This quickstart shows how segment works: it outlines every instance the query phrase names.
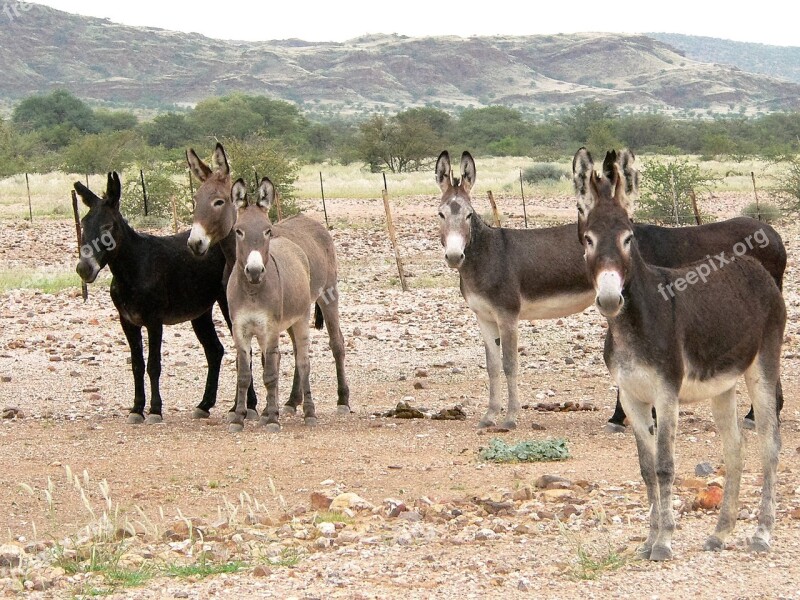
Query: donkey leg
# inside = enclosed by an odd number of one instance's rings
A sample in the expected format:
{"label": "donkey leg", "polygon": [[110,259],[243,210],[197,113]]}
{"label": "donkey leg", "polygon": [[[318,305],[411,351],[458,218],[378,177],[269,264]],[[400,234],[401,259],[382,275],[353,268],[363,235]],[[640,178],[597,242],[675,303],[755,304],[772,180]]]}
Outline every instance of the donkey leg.
{"label": "donkey leg", "polygon": [[289,398],[283,407],[281,412],[285,416],[294,416],[297,412],[297,407],[301,405],[303,398],[300,375],[297,366],[297,348],[295,339],[291,327],[288,331],[293,347],[293,355],[295,358],[295,365],[293,371],[293,379],[292,386]]}
{"label": "donkey leg", "polygon": [[159,384],[162,367],[161,366],[161,346],[163,334],[163,326],[161,323],[147,327],[148,337],[148,352],[147,371],[150,381],[150,389],[151,393],[150,402],[150,406],[145,423],[152,424],[163,422],[162,411],[162,401]]}
{"label": "donkey leg", "polygon": [[[223,317],[230,332],[232,333],[232,325],[227,298],[225,291],[225,286],[230,274],[226,264],[223,280],[223,291],[217,299],[218,304]],[[247,391],[247,407],[255,412],[255,418],[257,418],[257,398],[252,379]],[[236,410],[236,397],[233,406],[229,412],[228,418],[229,422]],[[195,415],[193,418],[203,418]]]}
{"label": "donkey leg", "polygon": [[501,386],[500,380],[502,365],[500,332],[496,322],[478,317],[478,322],[485,347],[487,372],[489,377],[489,405],[487,411],[477,426],[483,428],[496,426],[496,419],[500,412],[501,406],[499,397]]}
{"label": "donkey leg", "polygon": [[193,411],[192,418],[208,418],[210,409],[215,405],[218,387],[220,369],[225,349],[219,340],[213,322],[212,311],[210,310],[191,322],[194,331],[203,348],[207,362],[207,375],[204,393],[201,403]]}
{"label": "donkey leg", "polygon": [[[778,389],[779,351],[768,358],[760,354],[745,373],[745,377],[749,394],[754,406],[756,428],[759,440],[759,446],[763,477],[762,494],[757,528],[752,538],[748,540],[749,550],[756,552],[769,552],[772,531],[775,524],[777,467],[781,443],[779,426],[775,408]],[[778,350],[781,342],[777,342]]]}
{"label": "donkey leg", "polygon": [[251,353],[250,345],[252,341],[236,340],[236,357],[237,379],[236,402],[235,411],[229,415],[229,431],[233,433],[239,432],[244,429],[244,424],[247,414],[247,403],[246,403],[248,387],[252,384]]}
{"label": "donkey leg", "polygon": [[620,401],[620,393],[618,388],[617,390],[617,398],[614,412],[612,416],[608,421],[604,429],[607,433],[618,433],[627,431],[626,430],[625,422],[626,416]]}
{"label": "donkey leg", "polygon": [[508,391],[508,405],[506,417],[502,424],[504,429],[515,429],[517,425],[517,419],[520,408],[518,397],[518,321],[514,319],[503,323],[501,329],[501,343],[503,371],[506,378]]}
{"label": "donkey leg", "polygon": [[134,380],[134,403],[127,420],[128,424],[140,424],[144,422],[145,394],[144,380],[145,368],[145,363],[143,355],[143,344],[141,331],[141,327],[133,325],[121,318],[120,320],[122,328],[129,345],[131,360],[131,367]]}
{"label": "donkey leg", "polygon": [[296,356],[296,369],[300,376],[303,398],[304,422],[306,426],[313,427],[317,425],[317,419],[315,411],[315,407],[310,388],[310,363],[309,352],[310,330],[307,318],[299,320],[290,330],[290,334],[295,342]]}
{"label": "donkey leg", "polygon": [[280,356],[279,347],[279,337],[276,335],[267,339],[259,340],[262,351],[264,368],[263,375],[263,382],[267,391],[267,399],[266,408],[261,417],[260,422],[268,431],[275,432],[280,432],[278,395],[279,389],[279,360]]}
{"label": "donkey leg", "polygon": [[640,558],[649,559],[656,541],[660,527],[660,514],[658,510],[659,494],[658,482],[656,474],[656,452],[651,406],[628,396],[620,390],[620,401],[630,421],[636,442],[641,474],[646,487],[650,512],[650,523],[648,537],[642,546],[637,549],[637,554]]}
{"label": "donkey leg", "polygon": [[743,462],[742,449],[743,451],[742,439],[737,420],[735,390],[735,386],[729,390],[711,399],[711,407],[713,419],[722,440],[726,478],[723,499],[718,520],[714,534],[709,537],[705,543],[704,550],[721,550],[726,539],[735,527],[737,516],[737,504],[739,495]]}
{"label": "donkey leg", "polygon": [[[779,422],[780,420],[780,414],[783,408],[784,400],[782,389],[782,383],[780,379],[778,379],[776,392],[776,412]],[[753,405],[751,404],[750,410],[744,418],[743,425],[746,429],[752,430],[756,428]]]}
{"label": "donkey leg", "polygon": [[328,289],[318,301],[316,305],[322,315],[329,336],[329,346],[334,357],[337,380],[337,413],[344,415],[351,414],[349,402],[350,392],[345,370],[345,344],[343,335],[340,328],[340,317],[338,307],[338,289],[335,285]]}
{"label": "donkey leg", "polygon": [[674,449],[677,430],[679,409],[677,394],[664,390],[660,390],[655,409],[658,416],[658,425],[656,429],[656,474],[658,481],[658,495],[659,529],[657,537],[650,556],[650,560],[670,560],[672,556],[671,541],[675,526],[672,502],[674,475]]}

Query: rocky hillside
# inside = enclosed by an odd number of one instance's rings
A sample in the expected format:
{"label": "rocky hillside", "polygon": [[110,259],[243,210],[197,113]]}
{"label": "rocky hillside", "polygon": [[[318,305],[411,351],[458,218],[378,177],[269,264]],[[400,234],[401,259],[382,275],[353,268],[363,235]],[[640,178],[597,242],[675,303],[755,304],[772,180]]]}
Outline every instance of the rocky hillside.
{"label": "rocky hillside", "polygon": [[62,87],[85,99],[125,105],[165,108],[235,91],[266,95],[303,104],[308,111],[357,111],[380,108],[394,111],[411,106],[437,103],[444,108],[501,104],[529,111],[548,111],[592,99],[609,101],[620,107],[669,111],[763,111],[800,109],[800,84],[730,66],[700,62],[651,37],[634,35],[584,34],[519,37],[445,37],[415,38],[393,35],[366,36],[341,43],[311,43],[298,40],[251,42],[219,41],[199,35],[123,25],[36,6],[0,28],[0,99],[8,101]]}

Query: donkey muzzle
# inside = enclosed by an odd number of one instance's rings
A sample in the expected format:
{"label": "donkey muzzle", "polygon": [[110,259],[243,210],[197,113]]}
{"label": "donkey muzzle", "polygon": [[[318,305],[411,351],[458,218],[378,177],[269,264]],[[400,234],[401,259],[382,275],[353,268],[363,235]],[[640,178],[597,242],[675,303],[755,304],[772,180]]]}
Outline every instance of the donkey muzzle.
{"label": "donkey muzzle", "polygon": [[210,242],[206,233],[202,226],[194,224],[191,230],[187,243],[188,247],[195,256],[200,257],[206,254],[210,246]]}
{"label": "donkey muzzle", "polygon": [[610,317],[615,317],[621,310],[624,304],[624,299],[622,295],[622,277],[615,271],[604,271],[597,277],[595,289],[596,289],[596,305],[599,311],[603,316]]}
{"label": "donkey muzzle", "polygon": [[83,282],[88,283],[93,283],[96,279],[101,269],[101,267],[93,257],[91,258],[84,258],[79,261],[76,268],[77,273]]}

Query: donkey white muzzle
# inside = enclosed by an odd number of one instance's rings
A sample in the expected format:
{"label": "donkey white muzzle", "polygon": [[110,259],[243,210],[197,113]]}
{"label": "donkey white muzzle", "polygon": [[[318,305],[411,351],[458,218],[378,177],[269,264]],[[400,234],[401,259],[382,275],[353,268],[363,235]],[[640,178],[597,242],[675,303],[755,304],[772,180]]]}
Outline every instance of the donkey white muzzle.
{"label": "donkey white muzzle", "polygon": [[622,295],[622,279],[619,273],[615,271],[603,271],[597,277],[595,285],[596,293],[596,305],[599,311],[603,316],[610,317],[616,316],[622,309],[624,302]]}
{"label": "donkey white muzzle", "polygon": [[251,251],[244,269],[246,277],[251,284],[260,283],[265,273],[265,268],[261,254],[256,251]]}
{"label": "donkey white muzzle", "polygon": [[463,236],[459,234],[451,234],[446,237],[445,254],[445,259],[449,267],[456,269],[463,265],[465,257],[464,251],[465,247],[465,240]]}
{"label": "donkey white muzzle", "polygon": [[203,226],[196,223],[193,224],[187,244],[190,249],[195,256],[203,256],[208,251],[210,244],[210,240]]}
{"label": "donkey white muzzle", "polygon": [[96,279],[101,269],[100,265],[94,257],[83,257],[78,263],[76,269],[77,274],[78,274],[84,283],[93,283]]}

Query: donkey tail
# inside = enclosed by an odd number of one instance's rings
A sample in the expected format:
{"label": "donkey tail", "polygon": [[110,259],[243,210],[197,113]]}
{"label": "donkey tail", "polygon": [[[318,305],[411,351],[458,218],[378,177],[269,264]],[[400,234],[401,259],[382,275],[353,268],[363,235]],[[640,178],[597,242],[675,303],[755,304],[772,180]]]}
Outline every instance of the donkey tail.
{"label": "donkey tail", "polygon": [[315,302],[314,321],[314,327],[319,330],[323,327],[324,323],[324,319],[322,311],[319,304]]}

